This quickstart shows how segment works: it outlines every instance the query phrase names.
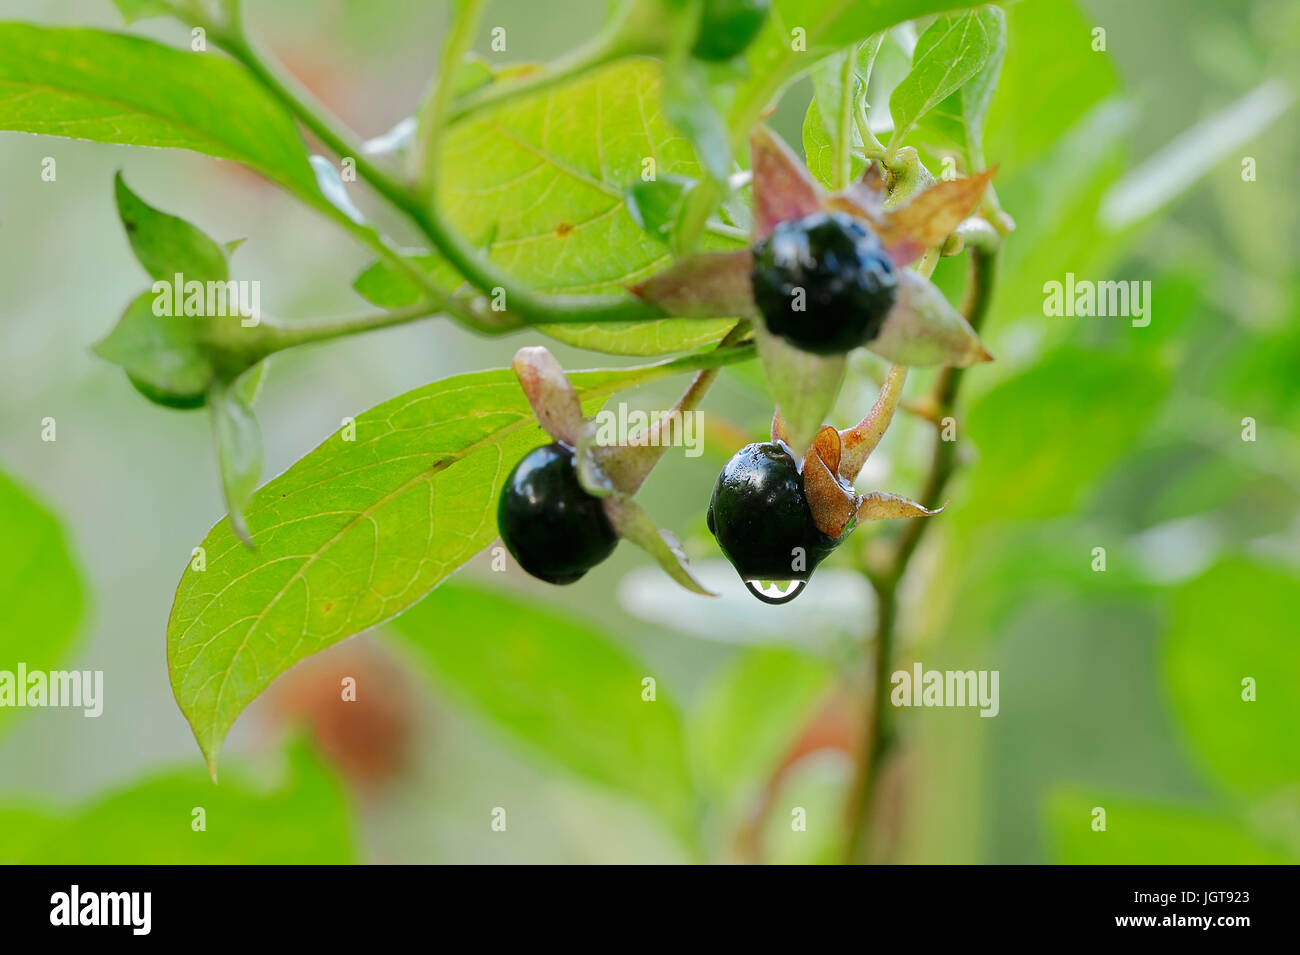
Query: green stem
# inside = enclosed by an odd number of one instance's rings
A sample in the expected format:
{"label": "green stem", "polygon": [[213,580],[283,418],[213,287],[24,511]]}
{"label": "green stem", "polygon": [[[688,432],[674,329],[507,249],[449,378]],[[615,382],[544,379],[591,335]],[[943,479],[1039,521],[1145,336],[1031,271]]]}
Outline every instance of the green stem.
{"label": "green stem", "polygon": [[266,354],[306,344],[319,342],[355,334],[404,324],[436,315],[440,309],[425,302],[410,307],[366,315],[296,321],[286,321],[275,319],[264,320],[259,327],[263,329],[261,341]]}
{"label": "green stem", "polygon": [[[869,848],[869,832],[881,770],[893,740],[888,708],[889,682],[898,612],[898,592],[912,557],[931,523],[927,519],[907,520],[883,564],[862,563],[862,568],[874,590],[878,607],[872,650],[871,693],[861,747],[848,803],[848,835],[845,846],[845,862],[864,862]],[[979,242],[968,246],[970,266],[962,312],[977,331],[985,320],[992,295],[998,251]],[[944,440],[940,430],[933,437],[930,466],[919,501],[930,508],[942,503],[942,496],[957,467],[956,442]],[[940,373],[931,400],[938,420],[953,414],[964,369],[947,367]]]}
{"label": "green stem", "polygon": [[662,40],[657,22],[662,20],[662,9],[657,4],[637,1],[630,4],[622,16],[586,44],[538,68],[511,79],[500,80],[468,93],[452,101],[445,113],[445,121],[449,124],[480,110],[500,106],[520,98],[548,91],[556,86],[624,57],[656,52]]}
{"label": "green stem", "polygon": [[[507,311],[489,314],[478,302],[477,307],[450,295],[371,227],[354,222],[331,204],[299,195],[420,287],[427,298],[466,325],[491,334],[526,324],[591,323],[644,320],[665,317],[663,311],[634,297],[541,296],[491,264],[444,220],[431,203],[425,203],[409,185],[366,159],[357,138],[329,115],[302,85],[279,69],[247,39],[235,18],[229,29],[186,15],[187,22],[205,27],[211,40],[248,68],[261,84],[330,149],[340,156],[354,158],[359,175],[422,231],[434,247],[484,295],[504,294]],[[482,0],[475,0],[454,31],[455,36],[442,65],[439,87],[451,88],[455,69],[476,29]],[[425,156],[431,177],[436,166],[437,130],[446,123],[445,104],[430,96],[422,113]]]}
{"label": "green stem", "polygon": [[241,32],[217,32],[215,36],[210,32],[210,36],[229,54],[248,69],[270,93],[291,111],[295,117],[329,149],[341,158],[353,158],[358,172],[379,194],[400,208],[409,200],[409,191],[405,183],[391,173],[376,165],[365,154],[361,142],[329,113],[299,81],[279,68],[269,57],[255,47],[249,38]]}
{"label": "green stem", "polygon": [[856,48],[851,46],[844,56],[840,77],[840,114],[837,118],[836,160],[834,164],[832,188],[836,191],[842,190],[848,185],[851,175],[853,117],[855,106],[855,98],[853,84]]}
{"label": "green stem", "polygon": [[411,153],[413,174],[416,184],[416,195],[427,200],[435,183],[441,137],[448,120],[448,115],[458,74],[477,34],[486,0],[461,0],[452,24],[433,83],[416,114],[417,124],[414,146]]}

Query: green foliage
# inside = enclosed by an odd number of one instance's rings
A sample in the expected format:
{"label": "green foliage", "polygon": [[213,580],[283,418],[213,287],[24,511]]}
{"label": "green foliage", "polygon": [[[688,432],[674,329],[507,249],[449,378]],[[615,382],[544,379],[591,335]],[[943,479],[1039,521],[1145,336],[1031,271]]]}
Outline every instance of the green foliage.
{"label": "green foliage", "polygon": [[[921,138],[932,147],[943,146],[956,152],[963,160],[966,171],[979,171],[984,168],[983,145],[985,119],[996,88],[1006,46],[1006,15],[1000,7],[986,7],[966,16],[978,21],[982,29],[988,30],[980,36],[987,39],[986,49],[975,58],[984,60],[978,70],[966,81],[919,119]],[[918,55],[930,32],[945,18],[941,18],[918,41]]]}
{"label": "green foliage", "polygon": [[195,321],[184,316],[167,317],[154,314],[155,294],[146,291],[131,301],[110,334],[92,347],[98,356],[122,367],[136,386],[153,401],[170,407],[189,408],[202,406],[216,374],[211,358],[199,340]]}
{"label": "green foliage", "polygon": [[[179,584],[167,632],[168,658],[175,695],[213,771],[222,740],[237,716],[274,678],[299,660],[406,610],[495,537],[496,496],[507,472],[524,453],[545,441],[513,373],[503,370],[455,376],[394,398],[357,417],[354,438],[343,428],[254,495],[245,516],[257,549],[241,547],[229,525],[222,521],[205,536],[206,569],[188,568]],[[578,372],[571,377],[588,411],[613,392],[701,365],[697,359],[611,371]]]}
{"label": "green foliage", "polygon": [[[1089,34],[1091,25],[1074,0],[1036,0],[1008,5],[1006,12],[1007,49],[1015,53],[1006,57],[997,81],[997,94],[989,108],[984,153],[999,165],[1000,176],[1012,176],[1037,161],[1091,110],[1117,89],[1117,76],[1108,56],[1092,50]],[[1029,206],[1016,206],[1017,214],[1029,211]]]}
{"label": "green foliage", "polygon": [[[354,281],[352,286],[356,292],[370,302],[382,308],[393,309],[416,304],[422,299],[423,293],[416,283],[390,263],[381,261],[370,264]],[[448,286],[454,285],[458,277],[454,268],[441,256],[435,253],[424,253],[408,256],[409,261],[428,273],[433,280]]]}
{"label": "green foliage", "polygon": [[261,476],[263,457],[260,429],[251,407],[251,400],[244,395],[239,387],[229,387],[222,385],[213,389],[209,401],[213,430],[216,439],[220,474],[232,530],[249,547],[253,542],[242,512]]}
{"label": "green foliage", "polygon": [[[299,745],[289,749],[289,776],[275,791],[238,776],[215,787],[200,770],[171,771],[120,790],[73,812],[36,812],[20,807],[0,808],[0,862],[91,865],[190,864],[339,864],[354,861],[353,822],[341,785],[306,747]],[[194,808],[204,809],[206,830],[193,831]]]}
{"label": "green foliage", "polygon": [[[1300,576],[1293,570],[1241,559],[1223,561],[1178,589],[1172,596],[1173,614],[1165,649],[1165,675],[1174,708],[1186,727],[1197,758],[1223,788],[1235,793],[1263,798],[1300,783],[1300,744],[1294,729],[1300,725],[1300,701],[1293,689],[1300,684],[1300,646],[1282,636],[1293,629]],[[1244,680],[1253,680],[1253,700],[1248,701]]]}
{"label": "green foliage", "polygon": [[189,222],[151,207],[130,190],[119,171],[115,179],[115,198],[120,219],[136,258],[153,279],[170,282],[178,272],[185,280],[210,281],[225,281],[229,271],[226,253],[215,241]]}
{"label": "green foliage", "polygon": [[[0,616],[0,669],[13,671],[18,663],[24,663],[29,671],[47,671],[62,662],[70,649],[86,612],[81,577],[58,519],[25,488],[0,471],[0,525],[4,530],[5,547],[0,548],[0,604],[5,610]],[[0,729],[19,711],[7,705],[0,708]]]}
{"label": "green foliage", "polygon": [[244,163],[301,196],[320,201],[315,179],[292,119],[242,67],[218,56],[183,52],[146,39],[88,29],[41,27],[11,22],[0,26],[0,129],[61,136],[128,145],[179,148]]}
{"label": "green foliage", "polygon": [[737,812],[743,802],[753,799],[785,758],[819,700],[823,699],[833,680],[833,672],[826,663],[790,649],[749,649],[709,683],[691,716],[689,739],[693,761],[702,790],[716,806]]}
{"label": "green foliage", "polygon": [[808,70],[824,57],[901,22],[941,11],[977,5],[963,0],[882,0],[868,4],[857,0],[775,0],[767,24],[745,54],[751,77],[737,87],[730,115],[733,123],[742,117],[754,118],[773,96],[797,75]]}
{"label": "green foliage", "polygon": [[[899,143],[924,116],[978,75],[992,57],[1000,57],[1005,45],[1005,24],[1003,12],[997,7],[986,6],[972,11],[938,17],[918,39],[914,53],[912,69],[890,96],[890,108],[894,123],[893,143]],[[978,119],[981,124],[992,85],[982,80],[972,93],[969,106],[980,106]]]}
{"label": "green foliage", "polygon": [[[1047,803],[1051,835],[1059,861],[1068,864],[1104,864],[1117,865],[1296,864],[1300,859],[1281,844],[1254,831],[1244,820],[1225,813],[1110,794],[1087,793],[1076,789],[1063,789],[1052,794]],[[1103,833],[1092,829],[1094,806],[1106,809],[1106,828]]]}
{"label": "green foliage", "polygon": [[[98,356],[122,366],[137,389],[157,403],[176,408],[191,408],[203,405],[208,390],[219,377],[218,367],[204,340],[202,321],[237,321],[232,317],[156,314],[154,307],[157,296],[152,291],[133,299],[110,334],[93,347]],[[119,216],[137,260],[151,277],[171,289],[179,274],[182,288],[187,282],[226,282],[229,271],[227,251],[191,223],[149,206],[128,188],[119,172],[114,183]]]}
{"label": "green foliage", "polygon": [[760,838],[765,862],[776,865],[836,864],[843,860],[842,835],[842,821],[846,796],[851,778],[851,766],[841,753],[826,751],[808,755],[790,767],[763,820]]}
{"label": "green foliage", "polygon": [[449,583],[401,617],[394,627],[438,684],[550,762],[586,778],[629,794],[657,812],[673,832],[689,840],[695,811],[695,797],[686,757],[682,719],[667,687],[657,686],[654,701],[643,701],[643,678],[654,675],[597,629],[504,593]]}
{"label": "green foliage", "polygon": [[[1136,439],[1155,411],[1164,386],[1161,372],[1147,364],[1077,348],[1063,348],[1049,355],[1019,375],[1004,382],[972,404],[967,432],[981,453],[981,465],[975,472],[975,496],[979,503],[980,519],[1021,519],[1046,517],[1071,511],[1083,494]],[[1014,419],[1015,429],[1006,425]]]}
{"label": "green foliage", "polygon": [[[667,265],[672,259],[668,245],[639,226],[625,204],[625,190],[644,179],[646,158],[654,160],[654,177],[698,178],[702,173],[691,146],[665,119],[660,93],[660,69],[654,61],[632,58],[555,89],[477,114],[447,130],[441,166],[440,202],[448,218],[476,244],[488,247],[492,261],[525,283],[547,292],[581,294],[617,292]],[[734,321],[661,320],[656,322],[544,325],[539,329],[559,340],[588,349],[614,353],[650,355],[684,351],[720,339]],[[713,248],[734,247],[734,240],[714,235],[706,245]]]}
{"label": "green foliage", "polygon": [[[827,130],[827,125],[816,98],[810,102],[802,127],[802,139],[807,165],[814,178],[827,188],[831,188],[835,177],[836,151],[835,143]],[[851,177],[859,177],[865,167],[865,160],[860,153],[860,136],[858,140],[859,149],[851,153]]]}

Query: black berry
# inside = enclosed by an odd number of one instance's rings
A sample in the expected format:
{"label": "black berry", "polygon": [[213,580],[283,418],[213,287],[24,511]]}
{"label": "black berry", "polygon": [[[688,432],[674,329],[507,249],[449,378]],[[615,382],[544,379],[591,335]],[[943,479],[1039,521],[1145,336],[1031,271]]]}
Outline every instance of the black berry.
{"label": "black berry", "polygon": [[820,212],[798,219],[777,223],[771,234],[755,245],[751,278],[755,301],[769,332],[806,351],[821,354],[841,354],[874,339],[895,299],[896,273],[877,237],[854,218],[840,212]]}
{"label": "black berry", "polygon": [[770,0],[704,0],[702,18],[692,53],[697,59],[709,61],[724,61],[736,56],[748,47],[764,24],[770,5]]}
{"label": "black berry", "polygon": [[506,480],[498,506],[498,526],[503,542],[520,565],[531,575],[554,584],[572,583],[609,556],[615,549],[618,539],[599,500],[586,492],[578,481],[572,448],[556,442],[534,449],[519,461]]}
{"label": "black berry", "polygon": [[715,485],[707,515],[708,526],[731,563],[744,581],[773,580],[777,581],[808,580],[816,566],[836,548],[838,542],[817,529],[804,493],[802,476],[793,457],[782,444],[756,443],[744,447],[726,464]]}

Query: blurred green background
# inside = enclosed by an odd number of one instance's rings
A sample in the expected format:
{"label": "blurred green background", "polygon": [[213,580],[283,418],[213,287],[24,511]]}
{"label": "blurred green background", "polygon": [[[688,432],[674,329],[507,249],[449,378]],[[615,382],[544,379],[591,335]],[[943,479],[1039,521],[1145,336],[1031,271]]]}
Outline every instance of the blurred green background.
{"label": "blurred green background", "polygon": [[[105,713],[89,720],[76,710],[0,711],[0,861],[270,861],[491,862],[823,861],[834,858],[857,719],[837,674],[854,672],[873,615],[870,592],[841,553],[791,606],[767,609],[738,589],[704,529],[703,509],[716,471],[740,442],[762,435],[772,407],[752,369],[726,373],[705,406],[710,429],[701,459],[669,455],[641,496],[661,524],[675,529],[727,595],[711,606],[678,590],[631,548],[563,591],[492,571],[484,554],[387,633],[363,635],[302,665],[257,702],[231,733],[221,787],[213,789],[168,685],[162,637],[176,582],[194,545],[223,511],[205,416],[154,408],[90,350],[142,283],[111,203],[114,171],[221,240],[248,236],[235,268],[264,277],[264,308],[283,315],[346,314],[362,307],[347,285],[368,257],[250,172],[195,155],[1,134],[0,281],[7,293],[0,328],[0,467],[26,489],[0,487],[10,529],[32,524],[30,494],[58,520],[84,582],[84,597],[2,573],[15,614],[0,629],[0,670],[17,663],[104,670]],[[1295,120],[1300,7],[1288,0],[1025,1],[1008,5],[1008,49],[985,146],[1003,207],[1015,218],[985,336],[998,361],[965,377],[966,464],[905,588],[899,665],[1001,671],[1001,713],[991,720],[961,709],[897,711],[905,746],[889,791],[893,860],[940,862],[1300,861],[1300,311],[1294,252],[1300,245],[1300,126]],[[377,136],[408,114],[435,63],[445,15],[442,3],[250,1],[251,26],[281,60],[362,135]],[[358,411],[440,376],[504,365],[536,333],[488,340],[435,320],[275,357],[259,403],[269,475],[279,473]],[[486,23],[507,27],[509,61],[552,58],[595,30],[604,3],[493,2]],[[1152,322],[1043,316],[1043,285],[1066,276],[1152,282]],[[863,477],[871,487],[914,494],[924,472],[928,424],[899,420]],[[120,27],[109,0],[0,0],[0,19]],[[620,725],[586,699],[654,677],[662,707],[647,717],[638,697]],[[811,87],[805,79],[788,90],[772,123],[796,148]],[[856,420],[872,398],[871,368],[842,395],[838,417]],[[568,368],[626,361],[551,345]],[[627,397],[642,407],[667,407],[675,381]],[[963,262],[943,260],[935,279],[957,297]],[[339,677],[357,675],[361,700],[342,716]],[[182,44],[181,28],[152,19],[139,32]],[[190,832],[193,806],[208,809],[208,832]],[[690,777],[707,810],[683,795],[675,779]],[[44,156],[57,157],[57,182],[39,180]],[[808,831],[790,831],[794,806],[807,809]],[[41,442],[43,418],[57,419],[58,441]],[[1107,809],[1107,832],[1090,829],[1096,806]],[[1241,701],[1244,677],[1256,679],[1257,701]],[[507,809],[507,831],[491,830],[494,808]],[[1105,28],[1106,52],[1093,51],[1092,28]],[[892,82],[887,45],[876,83]],[[1256,441],[1242,441],[1243,418],[1255,419]],[[1095,547],[1106,548],[1106,571],[1093,571]]]}

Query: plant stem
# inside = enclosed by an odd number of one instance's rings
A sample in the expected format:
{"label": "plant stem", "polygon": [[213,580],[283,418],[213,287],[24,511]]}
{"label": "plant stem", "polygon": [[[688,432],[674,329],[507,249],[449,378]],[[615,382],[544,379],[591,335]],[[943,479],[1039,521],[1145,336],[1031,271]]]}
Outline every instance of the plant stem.
{"label": "plant stem", "polygon": [[841,100],[840,105],[840,115],[836,118],[837,126],[836,157],[833,172],[832,188],[836,191],[843,190],[848,184],[851,177],[853,116],[855,107],[855,98],[853,88],[856,47],[850,47],[844,56],[840,77]]}
{"label": "plant stem", "polygon": [[662,9],[656,4],[633,1],[621,17],[588,42],[551,62],[513,78],[493,82],[453,100],[446,109],[445,121],[449,124],[482,109],[496,107],[523,97],[547,91],[569,80],[624,57],[655,52],[661,38],[655,21],[662,19]]}
{"label": "plant stem", "polygon": [[[862,564],[876,595],[877,615],[872,651],[871,692],[857,766],[848,801],[848,835],[845,846],[845,862],[864,862],[869,846],[869,832],[880,773],[893,740],[887,702],[898,612],[898,591],[912,557],[931,522],[914,518],[905,522],[884,564]],[[991,300],[998,251],[982,242],[968,246],[970,266],[962,310],[970,325],[978,331],[984,320]],[[944,440],[940,429],[933,437],[930,466],[919,501],[927,507],[937,506],[957,467],[956,442]],[[936,409],[936,421],[953,414],[964,369],[945,367],[939,375],[927,405]]]}
{"label": "plant stem", "polygon": [[259,327],[263,329],[262,338],[265,354],[367,331],[396,326],[436,315],[440,309],[435,305],[422,303],[410,307],[365,315],[297,321],[264,320]]}
{"label": "plant stem", "polygon": [[427,201],[435,180],[441,136],[447,122],[457,75],[477,34],[486,0],[464,0],[452,6],[456,10],[438,69],[416,115],[417,124],[412,154],[412,171],[416,186],[416,194]]}
{"label": "plant stem", "polygon": [[[428,171],[424,197],[406,182],[368,160],[355,135],[331,116],[298,81],[285,73],[251,43],[236,18],[229,28],[177,12],[189,24],[205,27],[211,40],[250,70],[260,83],[337,156],[354,158],[359,175],[424,233],[434,247],[484,295],[504,294],[507,310],[496,321],[486,319],[484,310],[457,299],[435,284],[424,271],[404,258],[374,228],[354,222],[333,205],[309,196],[300,196],[417,284],[432,303],[473,329],[496,333],[526,324],[590,323],[645,320],[666,317],[660,309],[635,297],[541,296],[495,267],[445,221],[429,199],[436,165],[438,133],[455,110],[445,99],[431,92],[421,112],[423,161]],[[474,0],[458,20],[435,89],[453,89],[456,69],[477,28],[482,0]]]}

